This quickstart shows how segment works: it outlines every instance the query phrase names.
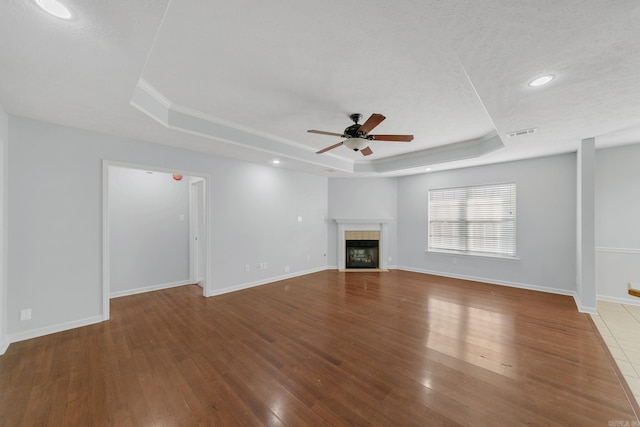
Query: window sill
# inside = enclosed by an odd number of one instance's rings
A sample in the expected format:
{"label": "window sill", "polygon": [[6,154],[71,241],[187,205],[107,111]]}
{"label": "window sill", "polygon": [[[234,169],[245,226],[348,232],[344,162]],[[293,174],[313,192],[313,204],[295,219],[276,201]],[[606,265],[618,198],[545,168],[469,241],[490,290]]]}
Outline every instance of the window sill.
{"label": "window sill", "polygon": [[429,254],[450,256],[455,257],[478,258],[482,258],[494,260],[504,261],[519,262],[520,258],[516,256],[515,257],[495,255],[485,254],[471,253],[467,253],[451,251],[430,250],[426,249],[425,253]]}

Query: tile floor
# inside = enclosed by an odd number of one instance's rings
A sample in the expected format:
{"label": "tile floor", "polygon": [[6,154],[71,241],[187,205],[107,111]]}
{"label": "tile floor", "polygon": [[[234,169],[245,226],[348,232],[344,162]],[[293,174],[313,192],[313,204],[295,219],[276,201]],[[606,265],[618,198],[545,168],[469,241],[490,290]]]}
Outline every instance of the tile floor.
{"label": "tile floor", "polygon": [[592,315],[593,320],[617,363],[637,401],[640,402],[640,306],[636,306],[602,301],[597,301],[598,315]]}

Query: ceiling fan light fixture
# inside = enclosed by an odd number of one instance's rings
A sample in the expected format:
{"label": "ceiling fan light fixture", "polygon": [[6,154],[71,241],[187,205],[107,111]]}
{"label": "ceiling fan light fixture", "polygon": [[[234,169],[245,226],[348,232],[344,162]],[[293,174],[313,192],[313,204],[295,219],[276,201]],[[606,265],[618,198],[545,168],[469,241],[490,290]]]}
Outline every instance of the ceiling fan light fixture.
{"label": "ceiling fan light fixture", "polygon": [[531,80],[528,84],[529,87],[538,87],[546,84],[550,82],[555,78],[555,74],[547,74],[535,78]]}
{"label": "ceiling fan light fixture", "polygon": [[361,138],[356,138],[349,138],[342,143],[349,148],[355,151],[359,151],[368,146],[369,142],[367,139]]}

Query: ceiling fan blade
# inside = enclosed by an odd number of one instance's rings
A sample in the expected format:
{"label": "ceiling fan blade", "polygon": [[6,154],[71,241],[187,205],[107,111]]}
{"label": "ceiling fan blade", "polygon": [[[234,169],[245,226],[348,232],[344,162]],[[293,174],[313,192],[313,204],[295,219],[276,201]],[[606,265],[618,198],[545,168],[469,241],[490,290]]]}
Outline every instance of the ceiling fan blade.
{"label": "ceiling fan blade", "polygon": [[367,156],[372,154],[373,152],[369,146],[368,146],[364,148],[359,151],[363,154],[363,156]]}
{"label": "ceiling fan blade", "polygon": [[413,140],[414,136],[412,135],[368,135],[373,138],[373,140],[379,141],[400,142],[409,142]]}
{"label": "ceiling fan blade", "polygon": [[361,125],[358,130],[359,132],[368,133],[381,123],[386,117],[381,114],[373,113],[366,121],[366,122]]}
{"label": "ceiling fan blade", "polygon": [[329,132],[317,130],[309,130],[306,132],[317,134],[328,135],[332,136],[345,137],[344,135],[339,133]]}
{"label": "ceiling fan blade", "polygon": [[320,154],[328,151],[338,147],[339,146],[343,144],[343,142],[339,142],[339,143],[333,145],[325,148],[321,150],[316,152],[316,154]]}

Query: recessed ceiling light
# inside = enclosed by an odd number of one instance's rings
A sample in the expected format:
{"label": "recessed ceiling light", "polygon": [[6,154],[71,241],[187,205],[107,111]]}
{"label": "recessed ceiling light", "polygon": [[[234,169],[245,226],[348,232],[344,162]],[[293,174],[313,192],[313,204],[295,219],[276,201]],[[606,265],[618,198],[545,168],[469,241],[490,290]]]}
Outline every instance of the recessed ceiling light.
{"label": "recessed ceiling light", "polygon": [[275,159],[271,161],[273,162],[271,163],[276,164],[280,164],[280,160],[276,159]]}
{"label": "recessed ceiling light", "polygon": [[431,168],[425,168],[425,171],[431,171]]}
{"label": "recessed ceiling light", "polygon": [[554,79],[556,75],[550,74],[546,74],[548,75],[543,75],[536,78],[535,78],[528,83],[528,86],[532,87],[536,87],[544,85],[548,83]]}
{"label": "recessed ceiling light", "polygon": [[44,10],[50,14],[56,17],[63,19],[70,19],[72,16],[72,14],[68,8],[61,3],[56,0],[36,0],[36,3]]}

